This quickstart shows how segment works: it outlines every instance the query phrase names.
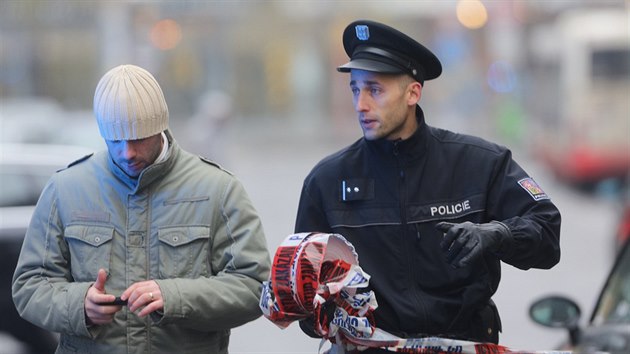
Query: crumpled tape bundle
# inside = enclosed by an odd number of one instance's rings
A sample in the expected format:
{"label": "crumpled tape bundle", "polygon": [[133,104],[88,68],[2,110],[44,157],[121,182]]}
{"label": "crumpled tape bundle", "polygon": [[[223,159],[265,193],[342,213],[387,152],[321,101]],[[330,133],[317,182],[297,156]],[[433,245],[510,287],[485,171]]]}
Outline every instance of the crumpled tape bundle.
{"label": "crumpled tape bundle", "polygon": [[375,328],[372,312],[378,307],[373,291],[365,291],[369,283],[370,276],[363,271],[358,264],[358,257],[352,245],[340,234],[312,233],[299,233],[288,236],[278,248],[275,253],[270,281],[264,282],[260,303],[260,307],[265,317],[281,328],[285,328],[294,321],[313,318],[313,327],[316,333],[334,342],[338,341],[347,334],[357,338],[370,338]]}

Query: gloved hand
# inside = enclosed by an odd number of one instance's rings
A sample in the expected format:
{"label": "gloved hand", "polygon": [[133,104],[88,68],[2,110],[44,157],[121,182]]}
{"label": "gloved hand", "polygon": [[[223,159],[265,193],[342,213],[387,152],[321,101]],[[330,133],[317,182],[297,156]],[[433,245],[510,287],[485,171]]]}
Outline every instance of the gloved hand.
{"label": "gloved hand", "polygon": [[446,253],[447,261],[456,268],[466,266],[474,262],[476,259],[489,252],[499,253],[508,251],[513,243],[511,231],[505,224],[497,221],[493,221],[489,223],[477,224],[468,221],[463,223],[441,222],[435,225],[438,230],[444,232],[444,236],[440,244],[442,251]]}

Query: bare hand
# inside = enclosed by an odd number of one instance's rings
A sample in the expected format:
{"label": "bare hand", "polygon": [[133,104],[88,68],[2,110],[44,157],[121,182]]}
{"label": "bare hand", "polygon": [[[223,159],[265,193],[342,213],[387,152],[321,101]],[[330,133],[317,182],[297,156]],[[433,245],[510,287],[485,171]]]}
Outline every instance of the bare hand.
{"label": "bare hand", "polygon": [[86,319],[89,324],[101,325],[103,324],[112,323],[115,313],[121,310],[122,306],[116,305],[103,305],[103,303],[113,302],[116,296],[105,293],[105,282],[107,278],[107,272],[103,269],[99,269],[96,281],[88,290],[85,298],[84,305]]}
{"label": "bare hand", "polygon": [[146,281],[138,282],[133,284],[121,294],[121,299],[128,301],[127,305],[130,311],[134,312],[139,308],[144,307],[138,314],[139,317],[144,317],[155,311],[163,310],[164,305],[159,286],[154,280],[148,280]]}

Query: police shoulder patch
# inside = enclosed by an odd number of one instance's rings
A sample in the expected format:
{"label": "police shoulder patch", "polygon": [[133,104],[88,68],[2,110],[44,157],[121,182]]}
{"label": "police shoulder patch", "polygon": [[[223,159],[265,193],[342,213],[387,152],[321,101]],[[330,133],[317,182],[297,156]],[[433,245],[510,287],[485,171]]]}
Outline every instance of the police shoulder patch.
{"label": "police shoulder patch", "polygon": [[533,199],[537,201],[546,199],[550,199],[546,193],[542,189],[531,177],[527,177],[522,179],[517,182],[524,190],[528,192]]}

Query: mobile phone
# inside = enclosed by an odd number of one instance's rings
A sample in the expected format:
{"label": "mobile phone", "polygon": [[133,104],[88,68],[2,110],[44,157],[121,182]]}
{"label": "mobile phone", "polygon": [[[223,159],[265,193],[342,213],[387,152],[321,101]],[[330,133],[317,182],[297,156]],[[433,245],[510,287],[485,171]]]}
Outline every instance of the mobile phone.
{"label": "mobile phone", "polygon": [[127,304],[127,300],[122,300],[118,295],[113,302],[108,302],[100,303],[100,305],[114,305],[119,306],[117,305],[126,306]]}

